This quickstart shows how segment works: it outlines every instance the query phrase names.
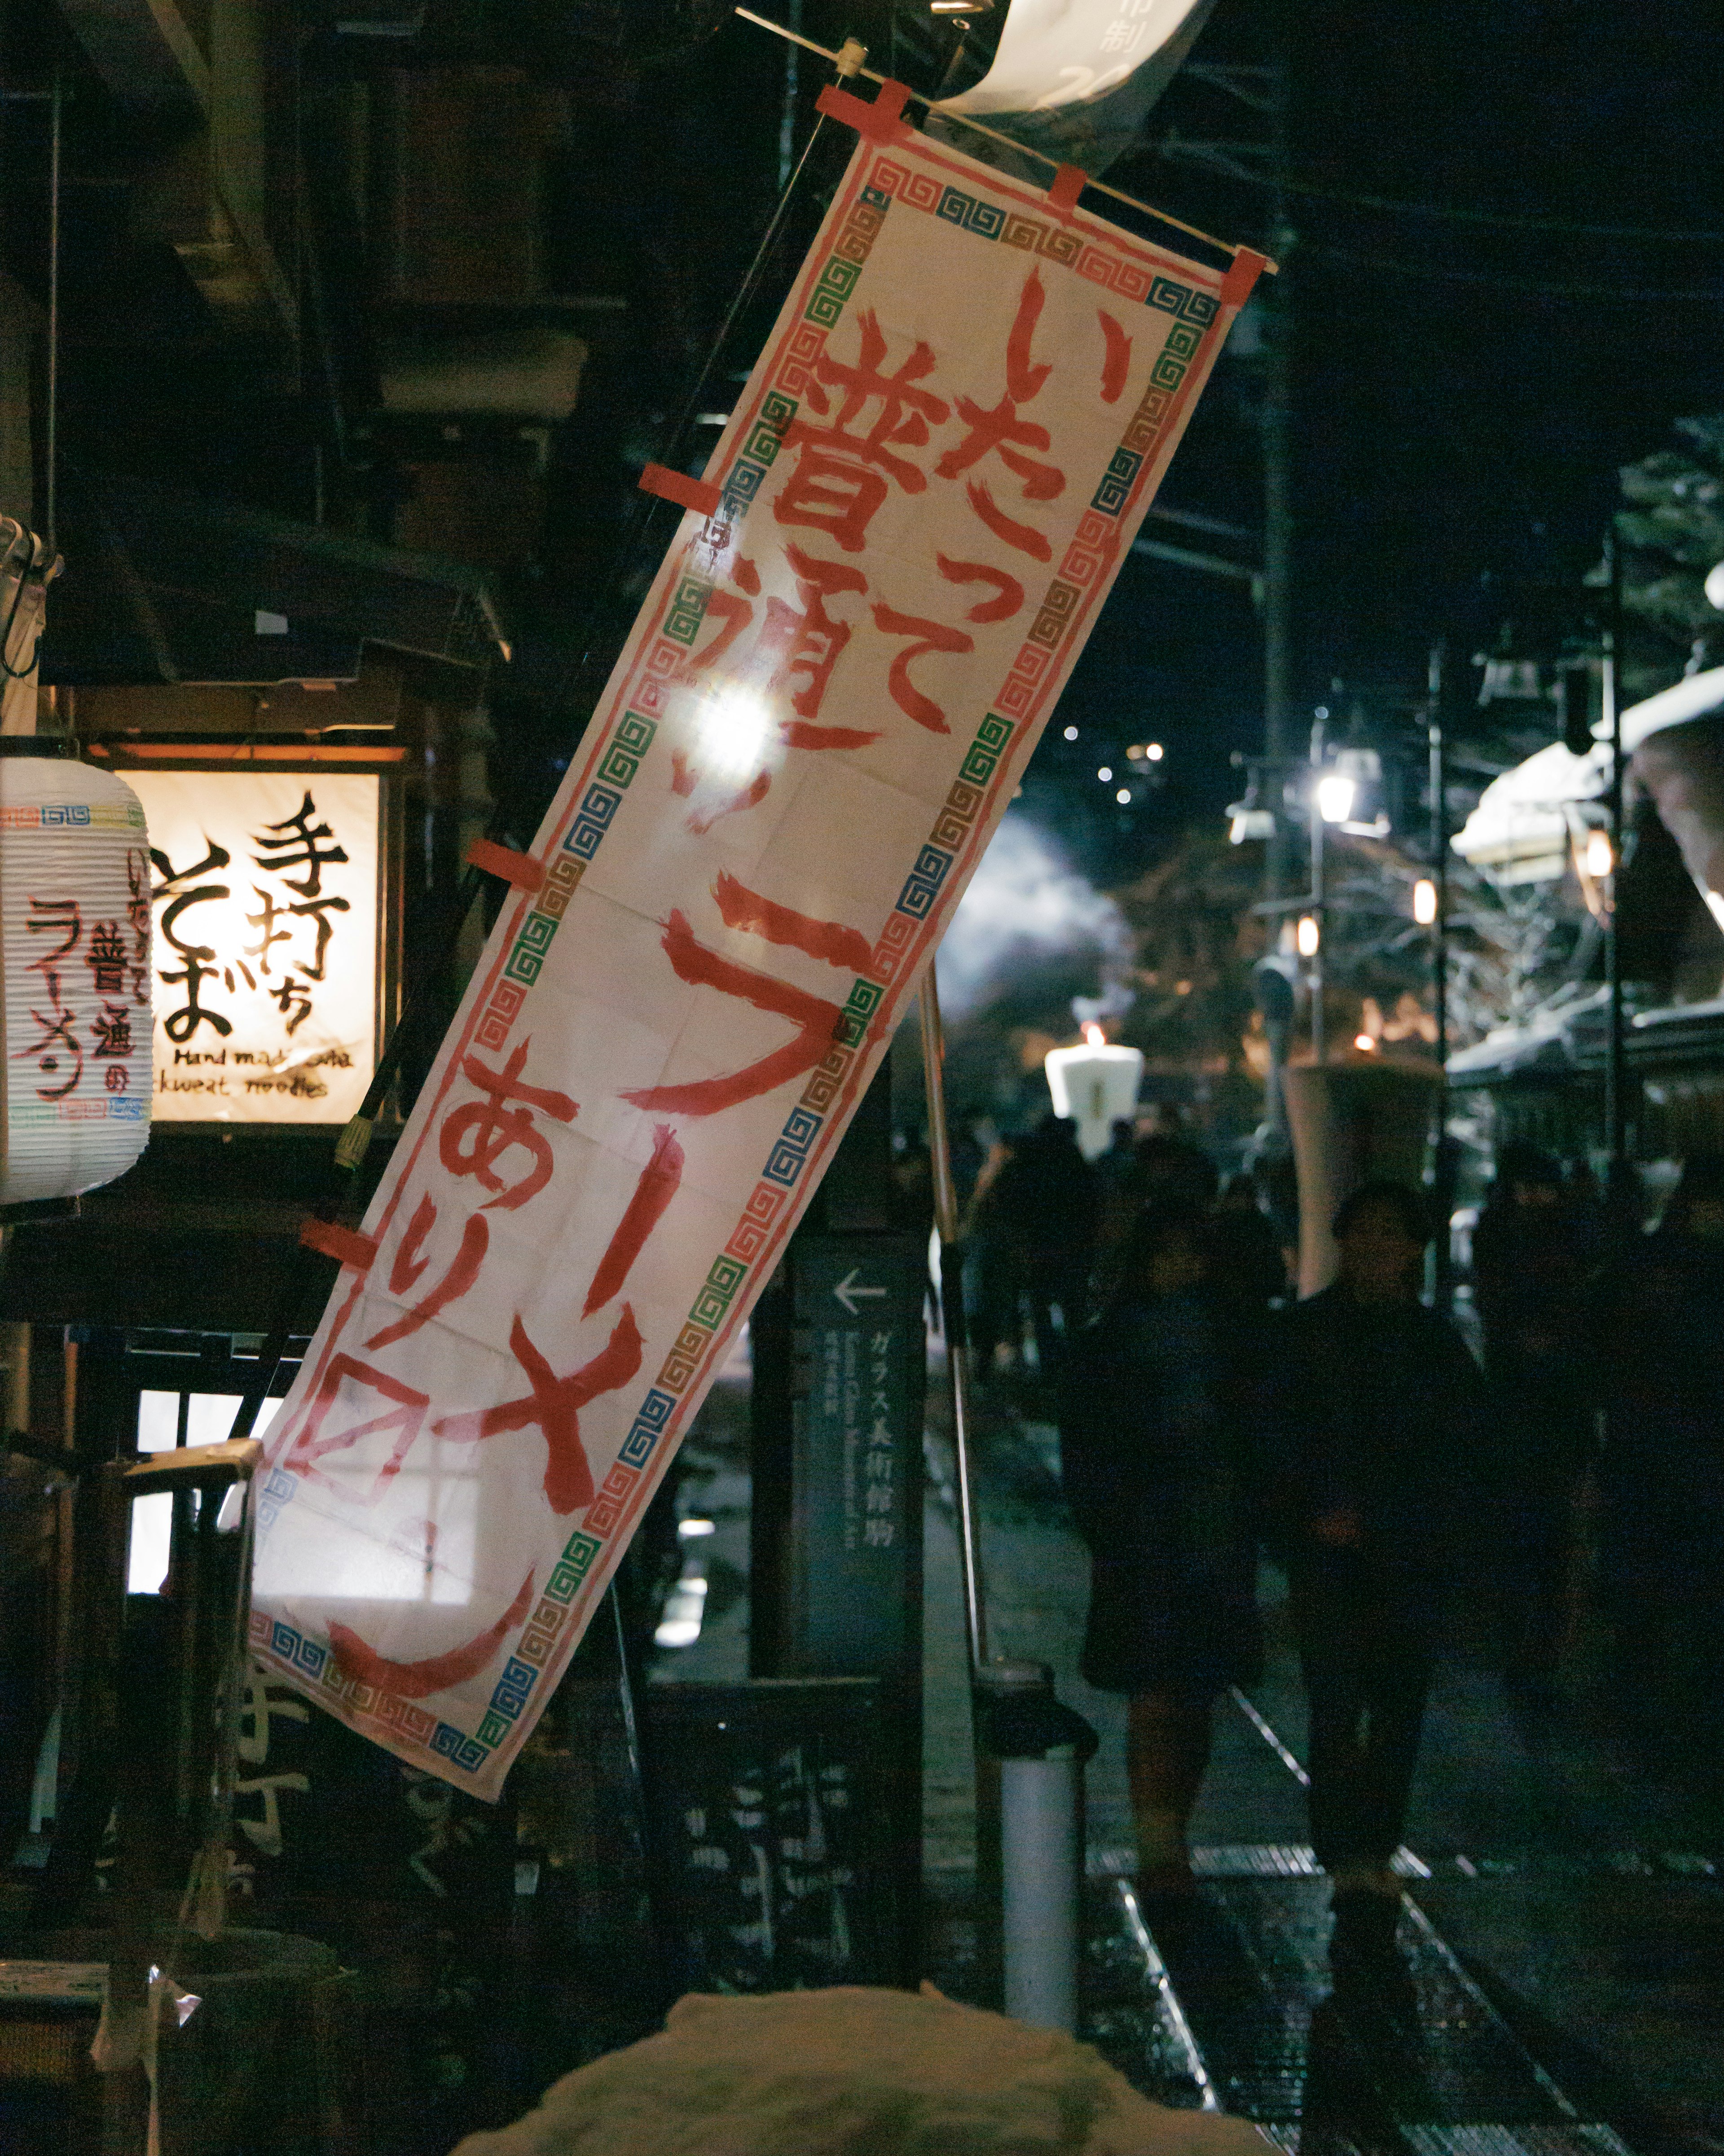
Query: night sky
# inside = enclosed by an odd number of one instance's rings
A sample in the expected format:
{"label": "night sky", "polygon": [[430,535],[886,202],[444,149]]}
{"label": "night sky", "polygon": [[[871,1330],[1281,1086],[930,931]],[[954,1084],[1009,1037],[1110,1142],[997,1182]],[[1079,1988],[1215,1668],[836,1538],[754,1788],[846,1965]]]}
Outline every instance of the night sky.
{"label": "night sky", "polygon": [[[1339,677],[1373,709],[1418,692],[1433,637],[1466,660],[1508,619],[1584,612],[1579,579],[1597,557],[1620,465],[1667,445],[1675,417],[1724,408],[1724,183],[1716,84],[1724,80],[1724,11],[1700,5],[1399,0],[1369,7],[1330,3],[1294,9],[1290,217],[1296,237],[1286,253],[1296,322],[1296,631],[1302,717]],[[1044,744],[1029,792],[1110,880],[1129,874],[1191,819],[1213,817],[1238,786],[1227,752],[1261,744],[1260,631],[1246,588],[1139,557],[1128,565],[1068,692],[1061,721],[1081,725],[1080,742]],[[1270,244],[1268,188],[1208,170],[1157,143],[1260,141],[1261,119],[1209,85],[1183,77],[1152,117],[1149,146],[1110,176],[1115,182],[1223,235]],[[1260,514],[1256,362],[1224,357],[1162,489],[1162,503],[1255,526]],[[1131,739],[1166,741],[1166,790],[1122,823],[1093,773]],[[1267,11],[1257,0],[1221,0],[1193,61],[1253,64],[1266,51]],[[1248,558],[1253,551],[1150,521],[1146,534]],[[1627,228],[1642,236],[1615,237],[1557,226]]]}
{"label": "night sky", "polygon": [[[1264,117],[1198,76],[1203,65],[1260,65],[1271,52],[1271,0],[1220,0],[1188,67],[1151,116],[1143,149],[1110,172],[1111,182],[1213,232],[1285,256],[1296,321],[1296,726],[1319,701],[1383,717],[1420,693],[1434,638],[1464,663],[1509,620],[1580,624],[1620,465],[1668,445],[1675,418],[1724,408],[1724,178],[1716,84],[1724,79],[1724,9],[1662,0],[1613,8],[1597,0],[1290,0],[1290,239],[1272,233]],[[1127,562],[1028,779],[1025,808],[1103,882],[1130,880],[1193,824],[1211,828],[1242,782],[1228,757],[1262,746],[1261,632],[1247,586],[1138,557]],[[653,93],[681,124],[647,141],[624,122],[651,249],[663,250],[663,216],[685,214],[721,183],[729,213],[696,265],[684,257],[658,347],[664,362],[696,352],[768,213],[774,178],[783,50],[762,33],[735,23]],[[1160,504],[1255,530],[1262,515],[1258,413],[1262,374],[1248,320],[1224,357],[1163,486]],[[891,0],[806,0],[804,23],[829,43],[852,27],[890,64]],[[1136,740],[1165,742],[1162,787],[1124,812],[1095,774]],[[1151,518],[1145,535],[1250,562],[1255,542],[1212,537]],[[762,334],[791,264],[777,264],[756,316]],[[1235,177],[1178,145],[1218,145],[1245,173]],[[896,57],[914,88],[930,85],[900,28]],[[800,230],[811,230],[822,180],[817,159]],[[1473,692],[1463,668],[1453,680],[1461,726]],[[803,63],[803,106],[822,75]],[[900,25],[918,13],[915,0],[895,0]]]}

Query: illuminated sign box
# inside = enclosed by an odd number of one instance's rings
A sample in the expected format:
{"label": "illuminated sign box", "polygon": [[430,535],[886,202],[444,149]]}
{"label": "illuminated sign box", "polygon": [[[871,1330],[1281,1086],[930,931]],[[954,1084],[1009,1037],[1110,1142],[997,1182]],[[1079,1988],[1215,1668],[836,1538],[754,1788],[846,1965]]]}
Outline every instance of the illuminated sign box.
{"label": "illuminated sign box", "polygon": [[214,772],[140,768],[126,773],[145,808],[151,857],[154,911],[154,1121],[226,1123],[342,1124],[358,1110],[375,1068],[379,1013],[383,784],[377,774],[276,767]]}

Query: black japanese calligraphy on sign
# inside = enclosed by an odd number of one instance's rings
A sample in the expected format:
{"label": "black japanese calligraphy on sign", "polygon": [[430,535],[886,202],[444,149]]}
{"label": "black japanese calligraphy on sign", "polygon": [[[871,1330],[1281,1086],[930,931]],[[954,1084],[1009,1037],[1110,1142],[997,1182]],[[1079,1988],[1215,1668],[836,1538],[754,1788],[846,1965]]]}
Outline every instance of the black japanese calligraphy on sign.
{"label": "black japanese calligraphy on sign", "polygon": [[[376,945],[373,909],[378,780],[357,775],[288,778],[269,773],[201,774],[138,773],[152,836],[153,900],[162,947],[158,964],[156,1113],[225,1120],[340,1120],[356,1106],[367,1076],[375,1025]],[[90,963],[100,993],[126,993],[136,955],[124,948],[128,922],[116,920],[91,928]]]}

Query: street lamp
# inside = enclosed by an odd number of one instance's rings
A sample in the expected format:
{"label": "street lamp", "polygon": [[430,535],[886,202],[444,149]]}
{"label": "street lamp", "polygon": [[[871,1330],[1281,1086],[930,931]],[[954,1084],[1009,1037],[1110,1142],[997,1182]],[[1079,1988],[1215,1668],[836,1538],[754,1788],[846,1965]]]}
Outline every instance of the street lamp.
{"label": "street lamp", "polygon": [[1328,824],[1346,824],[1352,818],[1357,792],[1357,782],[1351,775],[1341,771],[1329,771],[1319,777],[1316,787],[1316,803],[1321,819]]}
{"label": "street lamp", "polygon": [[1413,911],[1415,924],[1429,928],[1436,923],[1439,911],[1437,887],[1434,880],[1429,878],[1421,878],[1415,882],[1413,893]]}

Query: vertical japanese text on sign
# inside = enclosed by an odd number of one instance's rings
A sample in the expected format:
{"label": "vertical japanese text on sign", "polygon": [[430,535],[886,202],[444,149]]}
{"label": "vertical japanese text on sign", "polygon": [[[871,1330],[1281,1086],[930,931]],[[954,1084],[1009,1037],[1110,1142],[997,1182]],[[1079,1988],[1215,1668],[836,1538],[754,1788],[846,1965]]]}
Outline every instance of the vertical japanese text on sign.
{"label": "vertical japanese text on sign", "polygon": [[[531,853],[538,880],[509,902],[376,1197],[271,1443],[260,1516],[254,1646],[265,1666],[415,1763],[494,1795],[695,1409],[775,1263],[1024,767],[1249,285],[1124,235],[886,121],[862,145],[714,457],[700,506],[687,514]],[[900,1530],[892,1457],[880,1441],[882,1354],[859,1325],[837,1378],[855,1473],[854,1548],[885,1552]],[[311,803],[270,824],[300,881],[315,875]],[[220,875],[196,851],[172,857],[197,888]]]}

